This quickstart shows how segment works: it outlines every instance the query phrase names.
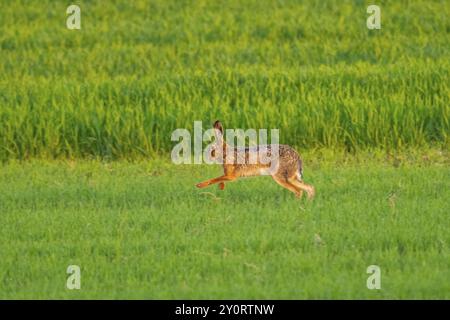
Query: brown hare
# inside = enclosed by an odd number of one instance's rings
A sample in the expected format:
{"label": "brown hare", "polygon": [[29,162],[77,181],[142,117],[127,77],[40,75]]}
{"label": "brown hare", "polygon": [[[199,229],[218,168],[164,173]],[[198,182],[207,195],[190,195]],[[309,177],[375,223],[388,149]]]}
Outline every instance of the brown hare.
{"label": "brown hare", "polygon": [[[241,148],[232,148],[223,140],[223,129],[220,122],[216,121],[213,126],[216,133],[216,143],[211,152],[212,158],[217,157],[223,165],[224,171],[224,175],[216,178],[207,180],[196,185],[199,189],[218,183],[221,190],[225,188],[225,182],[230,182],[240,177],[267,175],[271,175],[278,184],[294,193],[299,199],[305,190],[309,200],[315,196],[315,190],[313,186],[306,184],[302,181],[302,162],[297,152],[288,145],[277,145],[273,144],[267,145],[260,145],[243,149]],[[260,151],[260,149],[265,151],[270,157],[272,151],[278,149],[278,157],[275,158],[277,162],[275,170],[269,170],[273,168],[272,163],[265,161],[261,161],[261,157],[255,157],[256,162],[248,161]],[[237,159],[242,155],[246,158],[241,161]]]}

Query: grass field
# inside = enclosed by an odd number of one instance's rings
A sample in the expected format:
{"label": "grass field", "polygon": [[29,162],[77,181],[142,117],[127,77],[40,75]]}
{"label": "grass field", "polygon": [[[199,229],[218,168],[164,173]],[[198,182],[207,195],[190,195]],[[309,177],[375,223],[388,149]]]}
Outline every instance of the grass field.
{"label": "grass field", "polygon": [[[138,163],[64,162],[48,162],[36,161],[10,164],[0,170],[0,241],[2,248],[0,263],[0,298],[330,298],[450,298],[448,198],[450,191],[448,164],[407,163],[394,165],[385,161],[349,161],[344,167],[333,161],[315,161],[309,158],[310,166],[305,173],[308,181],[316,186],[318,193],[315,202],[300,201],[266,177],[252,178],[230,184],[223,192],[213,188],[203,191],[194,188],[195,183],[220,172],[219,167],[203,166],[174,166],[163,161]],[[66,290],[66,267],[72,263],[81,267],[81,290]],[[373,263],[381,268],[381,290],[368,290],[366,268]]]}
{"label": "grass field", "polygon": [[[80,0],[82,30],[67,30],[67,1],[0,1],[0,298],[413,298],[450,298],[449,237],[450,162],[449,151],[450,114],[450,4],[447,0],[376,1],[381,9],[381,30],[367,30],[367,6],[374,1],[212,0],[132,0]],[[194,184],[220,174],[220,167],[170,164],[171,134],[176,128],[192,129],[195,120],[203,121],[204,130],[219,118],[226,128],[280,129],[280,143],[292,145],[305,156],[305,181],[317,187],[317,198],[312,202],[299,201],[267,177],[234,182],[221,192],[215,188],[197,190]],[[382,290],[368,290],[366,267],[373,264],[381,266]],[[81,290],[66,290],[67,265],[81,266]]]}

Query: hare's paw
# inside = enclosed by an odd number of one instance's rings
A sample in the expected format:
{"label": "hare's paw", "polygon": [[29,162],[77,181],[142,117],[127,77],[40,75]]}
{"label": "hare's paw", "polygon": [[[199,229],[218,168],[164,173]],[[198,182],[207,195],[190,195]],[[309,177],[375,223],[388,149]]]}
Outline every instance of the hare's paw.
{"label": "hare's paw", "polygon": [[315,196],[316,192],[314,187],[312,186],[310,186],[310,188],[307,193],[308,197],[308,200],[312,200]]}
{"label": "hare's paw", "polygon": [[208,182],[203,182],[196,184],[196,187],[200,188],[204,188],[204,187],[208,186]]}

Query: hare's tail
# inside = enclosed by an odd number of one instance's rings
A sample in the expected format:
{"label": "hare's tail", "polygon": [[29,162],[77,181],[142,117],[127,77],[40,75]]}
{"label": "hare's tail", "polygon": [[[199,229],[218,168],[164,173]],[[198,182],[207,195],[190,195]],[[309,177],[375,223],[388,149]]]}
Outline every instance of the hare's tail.
{"label": "hare's tail", "polygon": [[299,159],[297,163],[297,169],[296,176],[297,180],[302,181],[303,179],[303,174],[302,161]]}

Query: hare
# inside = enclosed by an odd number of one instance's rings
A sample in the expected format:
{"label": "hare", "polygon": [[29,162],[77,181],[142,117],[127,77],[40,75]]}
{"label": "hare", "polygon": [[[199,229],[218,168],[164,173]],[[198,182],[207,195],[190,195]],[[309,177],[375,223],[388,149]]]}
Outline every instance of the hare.
{"label": "hare", "polygon": [[[225,189],[225,182],[230,182],[242,177],[266,175],[271,175],[276,182],[283,187],[294,193],[296,197],[301,198],[304,190],[307,194],[308,199],[312,199],[315,194],[315,190],[313,186],[307,184],[302,181],[302,162],[297,152],[288,145],[261,145],[244,149],[240,148],[231,148],[223,139],[223,128],[220,121],[216,121],[213,126],[216,133],[216,143],[211,152],[212,158],[219,158],[223,164],[224,171],[224,175],[216,178],[207,180],[196,185],[199,189],[218,183],[221,190]],[[278,155],[275,161],[277,161],[275,170],[270,162],[257,158],[256,162],[249,161],[258,151],[265,149],[269,157],[275,149],[278,149]],[[238,162],[239,155],[243,155],[245,158]]]}

